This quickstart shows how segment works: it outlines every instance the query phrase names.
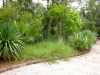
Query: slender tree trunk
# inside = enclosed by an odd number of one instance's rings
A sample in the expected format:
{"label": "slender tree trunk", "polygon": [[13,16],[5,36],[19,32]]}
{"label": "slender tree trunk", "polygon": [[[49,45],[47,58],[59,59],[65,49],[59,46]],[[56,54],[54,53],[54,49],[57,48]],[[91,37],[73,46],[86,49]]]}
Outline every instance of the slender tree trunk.
{"label": "slender tree trunk", "polygon": [[3,6],[4,8],[5,4],[4,0],[3,1]]}
{"label": "slender tree trunk", "polygon": [[47,0],[47,9],[48,11],[49,0]]}
{"label": "slender tree trunk", "polygon": [[[47,0],[47,5],[50,5],[49,4],[49,0]],[[47,7],[48,7],[49,6],[47,6]]]}
{"label": "slender tree trunk", "polygon": [[61,26],[62,18],[59,18],[58,21],[58,34],[59,38],[62,38],[62,30]]}
{"label": "slender tree trunk", "polygon": [[50,36],[51,29],[52,19],[50,18],[49,20],[47,32],[47,38],[51,37]]}
{"label": "slender tree trunk", "polygon": [[[50,34],[51,30],[52,19],[50,18],[48,23],[47,34],[47,38],[50,38]],[[47,9],[48,11],[49,0],[47,0]]]}
{"label": "slender tree trunk", "polygon": [[55,2],[55,0],[52,0],[52,6]]}
{"label": "slender tree trunk", "polygon": [[6,0],[6,5],[8,8],[9,4],[9,0]]}

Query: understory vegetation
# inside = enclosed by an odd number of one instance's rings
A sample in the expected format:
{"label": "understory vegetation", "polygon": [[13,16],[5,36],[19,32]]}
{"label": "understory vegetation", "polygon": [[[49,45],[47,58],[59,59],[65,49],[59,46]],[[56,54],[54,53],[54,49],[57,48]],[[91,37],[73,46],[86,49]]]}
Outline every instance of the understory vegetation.
{"label": "understory vegetation", "polygon": [[81,49],[86,50],[88,49],[96,42],[97,38],[96,36],[98,35],[94,32],[89,31],[91,30],[83,30],[85,31],[81,31],[72,35],[73,36],[68,36],[68,44],[70,45],[77,50],[83,50]]}
{"label": "understory vegetation", "polygon": [[55,59],[59,59],[63,58],[66,59],[73,55],[79,53],[71,47],[66,45],[65,45],[63,41],[61,42],[56,42],[46,41],[44,42],[38,43],[34,45],[28,45],[23,49],[22,49],[20,54],[21,58],[22,59],[27,60],[36,59],[34,60],[39,59],[53,61]]}
{"label": "understory vegetation", "polygon": [[32,60],[40,59],[41,60],[51,60],[64,58],[68,58],[78,53],[78,51],[82,50],[86,51],[87,50],[97,41],[97,37],[99,37],[100,35],[100,25],[99,21],[100,15],[100,10],[98,9],[100,6],[100,1],[98,0],[90,0],[84,1],[87,3],[83,6],[80,6],[82,4],[82,1],[77,1],[80,5],[79,5],[80,9],[79,12],[77,8],[71,6],[71,3],[75,2],[76,0],[59,0],[61,1],[53,0],[47,0],[47,6],[42,5],[44,4],[39,3],[35,3],[31,0],[11,0],[5,1],[3,0],[3,6],[4,7],[0,8],[0,59],[7,60]]}

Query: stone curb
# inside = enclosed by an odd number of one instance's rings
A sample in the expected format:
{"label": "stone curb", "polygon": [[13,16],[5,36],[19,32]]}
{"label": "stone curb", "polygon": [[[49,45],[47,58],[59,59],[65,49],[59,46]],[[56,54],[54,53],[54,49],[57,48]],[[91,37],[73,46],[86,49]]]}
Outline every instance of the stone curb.
{"label": "stone curb", "polygon": [[[1,73],[11,70],[25,66],[26,66],[39,63],[49,61],[47,60],[40,60],[36,61],[32,61],[20,64],[12,66],[6,68],[0,69],[0,73]],[[82,55],[87,53],[91,51],[90,50],[82,53],[80,53],[69,57],[73,57]]]}

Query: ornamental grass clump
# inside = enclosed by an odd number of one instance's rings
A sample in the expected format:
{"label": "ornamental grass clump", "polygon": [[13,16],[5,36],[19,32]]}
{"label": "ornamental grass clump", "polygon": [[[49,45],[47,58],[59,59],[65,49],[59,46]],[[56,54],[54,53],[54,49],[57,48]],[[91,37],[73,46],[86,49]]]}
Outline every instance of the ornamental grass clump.
{"label": "ornamental grass clump", "polygon": [[33,45],[29,45],[25,46],[25,48],[21,50],[21,55],[20,55],[22,60],[37,59],[38,59],[42,60],[40,59],[52,61],[53,60],[57,59],[61,59],[62,57],[62,59],[66,58],[64,59],[68,58],[73,55],[79,53],[71,47],[66,45],[66,44],[63,43],[65,42],[57,42],[47,41],[43,41],[45,42],[41,42],[37,44]]}

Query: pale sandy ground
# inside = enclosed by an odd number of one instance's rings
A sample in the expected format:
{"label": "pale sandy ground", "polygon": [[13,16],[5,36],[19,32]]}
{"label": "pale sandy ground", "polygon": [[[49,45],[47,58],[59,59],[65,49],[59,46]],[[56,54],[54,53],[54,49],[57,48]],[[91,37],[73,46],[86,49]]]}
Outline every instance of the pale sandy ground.
{"label": "pale sandy ground", "polygon": [[9,71],[2,73],[0,75],[100,75],[100,42],[98,45],[98,43],[96,44],[91,48],[91,52],[88,53],[84,55],[78,56],[74,58],[72,58],[68,61],[64,61],[60,60],[56,61],[59,63],[50,64],[46,62],[42,63],[35,64],[23,67]]}

